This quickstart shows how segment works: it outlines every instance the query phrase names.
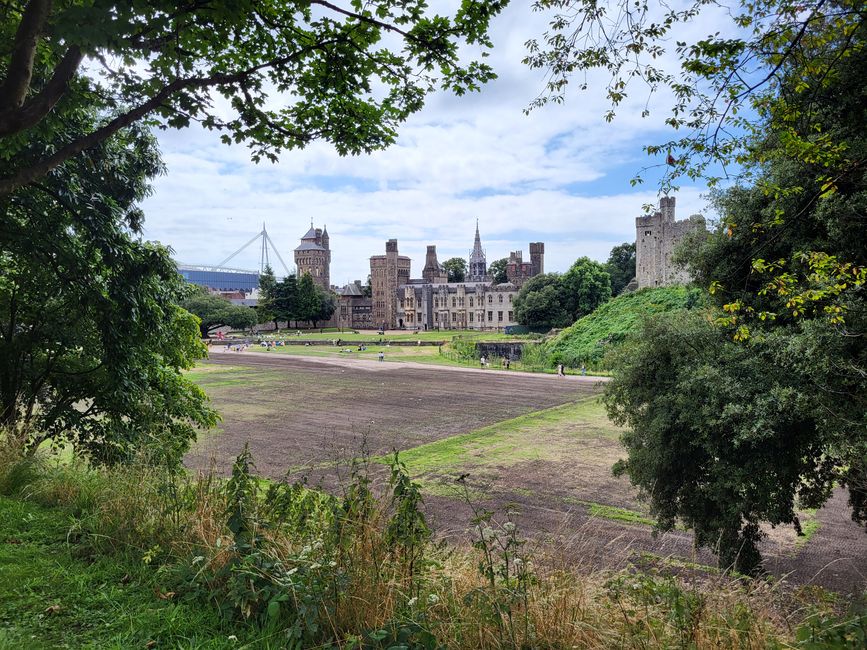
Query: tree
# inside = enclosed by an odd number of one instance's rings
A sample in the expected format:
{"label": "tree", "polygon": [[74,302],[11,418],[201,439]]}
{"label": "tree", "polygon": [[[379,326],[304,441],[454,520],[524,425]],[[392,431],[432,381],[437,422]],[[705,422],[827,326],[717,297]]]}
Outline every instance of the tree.
{"label": "tree", "polygon": [[284,280],[278,283],[275,288],[275,298],[272,305],[276,320],[284,320],[288,323],[299,319],[298,312],[298,286],[295,274],[285,276]]}
{"label": "tree", "polygon": [[237,330],[245,330],[257,324],[258,316],[255,309],[248,307],[234,305],[227,299],[220,296],[211,294],[205,288],[197,287],[191,291],[192,295],[183,301],[180,305],[185,309],[199,318],[199,330],[202,338],[207,338],[212,330],[227,326]]}
{"label": "tree", "polygon": [[566,307],[567,300],[561,278],[558,274],[551,273],[534,276],[523,285],[514,302],[515,319],[523,326],[535,328],[552,328],[568,326],[572,321]]}
{"label": "tree", "polygon": [[369,274],[365,283],[362,288],[362,295],[369,298],[372,297],[372,282],[371,275]]}
{"label": "tree", "polygon": [[[0,428],[25,451],[32,453],[44,442],[71,445],[76,453],[104,463],[127,461],[143,451],[150,460],[178,462],[199,428],[211,426],[217,421],[204,393],[182,373],[205,355],[194,317],[177,305],[186,288],[166,248],[140,240],[142,214],[138,204],[150,191],[149,178],[163,170],[154,140],[142,129],[134,126],[96,144],[84,154],[57,166],[49,177],[0,198]],[[53,144],[73,141],[92,130],[99,119],[94,111],[68,110],[47,143],[34,131],[20,147],[23,162],[36,160]],[[0,170],[9,171],[9,161],[1,161]]]}
{"label": "tree", "polygon": [[613,296],[619,295],[632,279],[636,277],[636,248],[634,242],[630,243],[627,242],[612,248],[606,265],[606,269],[610,277],[611,288],[611,292]]}
{"label": "tree", "polygon": [[586,257],[577,259],[567,272],[561,276],[560,281],[566,301],[565,307],[570,319],[569,324],[590,313],[611,298],[610,278],[603,265]]}
{"label": "tree", "polygon": [[319,308],[313,315],[311,319],[314,329],[319,321],[326,321],[330,319],[336,310],[337,306],[337,299],[335,294],[331,291],[326,291],[317,286],[316,288],[319,300]]}
{"label": "tree", "polygon": [[[664,113],[664,123],[678,132],[670,141],[646,145],[644,150],[651,155],[664,155],[662,188],[669,191],[679,177],[703,178],[712,186],[728,175],[733,165],[750,145],[758,123],[754,111],[778,95],[786,72],[797,69],[820,80],[822,71],[803,64],[815,57],[826,68],[844,66],[849,54],[863,48],[856,34],[866,19],[862,0],[757,0],[741,0],[722,12],[716,3],[697,0],[675,7],[653,3],[635,3],[624,0],[601,4],[595,0],[535,0],[533,10],[554,13],[542,38],[528,40],[525,64],[548,74],[545,91],[533,100],[528,110],[553,102],[562,104],[571,88],[588,89],[586,79],[599,70],[609,75],[606,92],[610,105],[604,116],[607,121],[615,120],[617,108],[631,97],[639,83],[642,117],[652,116],[650,95],[662,91],[674,98],[672,107]],[[706,36],[704,32],[690,41],[680,27],[694,23],[702,17],[713,21],[714,35]],[[662,68],[673,46],[677,70]],[[632,182],[643,182],[641,171]],[[580,80],[577,85],[570,84],[575,76]]]}
{"label": "tree", "polygon": [[462,258],[456,257],[445,261],[442,266],[447,270],[448,282],[458,283],[464,281],[466,276],[467,266],[466,260]]}
{"label": "tree", "polygon": [[270,265],[266,265],[264,270],[259,277],[259,297],[256,309],[259,323],[273,322],[275,327],[275,331],[279,329],[274,305],[277,295],[277,281]]}
{"label": "tree", "polygon": [[[48,0],[23,0],[7,3],[0,21],[1,41],[10,44],[0,56],[0,159],[13,161],[0,180],[0,196],[42,178],[65,161],[99,144],[125,127],[145,119],[161,128],[182,128],[194,121],[222,132],[223,142],[249,142],[254,160],[273,159],[283,150],[303,147],[321,138],[333,144],[340,154],[357,154],[382,148],[394,142],[396,126],[422,107],[426,95],[438,86],[462,95],[495,77],[489,66],[479,61],[461,61],[465,46],[491,48],[487,32],[490,20],[502,10],[506,0],[464,0],[452,18],[431,14],[423,0],[378,0],[343,8],[324,0],[299,3],[276,0],[219,0],[178,4],[167,0],[135,0],[123,4],[59,3]],[[91,128],[60,144],[49,138],[65,111],[92,105],[96,100],[109,109]],[[25,160],[20,157],[29,141],[41,137],[46,144],[42,155]],[[214,109],[213,95],[222,95],[231,116]]]}
{"label": "tree", "polygon": [[508,282],[507,272],[508,258],[504,258],[493,261],[489,266],[488,273],[492,282],[496,284],[500,284]]}
{"label": "tree", "polygon": [[[791,524],[801,533],[797,509],[820,507],[828,497],[839,474],[835,467],[842,457],[826,453],[834,448],[832,428],[824,423],[827,401],[813,383],[818,376],[828,377],[830,367],[810,370],[810,362],[792,364],[789,337],[771,333],[763,340],[739,344],[698,310],[657,315],[647,321],[641,333],[616,356],[614,378],[606,387],[605,399],[613,421],[628,428],[622,439],[629,456],[615,467],[616,474],[626,472],[648,501],[660,530],[671,530],[679,522],[694,530],[697,543],[717,551],[720,567],[751,575],[758,571],[761,559],[756,545],[763,535],[760,523]],[[825,337],[811,338],[812,346],[799,348],[803,353],[821,344]]]}
{"label": "tree", "polygon": [[[794,53],[779,60],[777,93],[757,103],[761,122],[740,159],[754,183],[734,186],[714,196],[722,220],[715,232],[695,245],[687,261],[697,282],[708,289],[715,307],[701,322],[681,317],[649,325],[617,367],[607,397],[610,414],[633,429],[624,438],[630,456],[620,467],[647,495],[663,529],[670,529],[676,516],[695,528],[701,544],[718,538],[721,565],[732,560],[740,570],[755,571],[760,559],[755,544],[761,536],[759,522],[789,523],[799,530],[796,508],[821,506],[838,484],[847,487],[854,521],[867,522],[867,336],[867,306],[863,290],[867,279],[867,222],[863,216],[867,210],[867,135],[863,129],[867,91],[867,22],[832,35],[824,18],[808,23]],[[691,470],[671,473],[672,462],[693,466]],[[746,471],[732,469],[740,461]]]}
{"label": "tree", "polygon": [[312,323],[317,316],[321,307],[322,303],[320,294],[310,274],[304,273],[298,283],[295,313],[294,314],[295,319],[308,321]]}

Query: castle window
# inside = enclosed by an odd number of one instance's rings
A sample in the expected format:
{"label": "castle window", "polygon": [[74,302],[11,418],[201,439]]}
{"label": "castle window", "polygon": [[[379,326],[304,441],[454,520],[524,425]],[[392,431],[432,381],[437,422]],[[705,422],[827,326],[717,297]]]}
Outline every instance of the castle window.
{"label": "castle window", "polygon": [[469,322],[474,322],[474,314],[475,313],[471,312],[469,314]]}
{"label": "castle window", "polygon": [[455,323],[457,319],[457,314],[453,312],[451,315],[452,317],[452,322]]}
{"label": "castle window", "polygon": [[503,302],[503,297],[501,293],[498,297],[499,303],[502,304]]}
{"label": "castle window", "polygon": [[488,304],[492,304],[493,302],[493,296],[489,294],[488,297]]}
{"label": "castle window", "polygon": [[452,306],[453,308],[456,307],[456,300],[453,296],[452,301]]}
{"label": "castle window", "polygon": [[472,307],[474,306],[474,301],[473,297],[470,297],[469,300],[469,306]]}
{"label": "castle window", "polygon": [[501,322],[503,321],[503,313],[502,311],[498,311],[498,321]]}
{"label": "castle window", "polygon": [[[511,294],[509,294],[508,299],[509,303],[511,304],[513,299],[513,295]],[[511,321],[511,318],[510,319]]]}
{"label": "castle window", "polygon": [[492,310],[487,312],[488,316],[488,320],[489,322],[493,321],[493,314]]}
{"label": "castle window", "polygon": [[645,236],[649,236],[652,235],[652,231],[645,231],[644,234]]}

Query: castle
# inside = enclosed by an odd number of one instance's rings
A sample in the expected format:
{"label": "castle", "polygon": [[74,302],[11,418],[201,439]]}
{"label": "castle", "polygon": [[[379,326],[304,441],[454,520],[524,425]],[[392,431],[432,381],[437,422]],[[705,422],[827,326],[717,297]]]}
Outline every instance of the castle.
{"label": "castle", "polygon": [[308,274],[312,277],[313,282],[325,290],[330,290],[330,272],[331,252],[329,246],[329,237],[326,226],[322,229],[314,228],[311,220],[311,227],[301,239],[301,243],[294,251],[294,256],[298,277]]}
{"label": "castle", "polygon": [[705,229],[705,219],[699,215],[693,215],[688,220],[675,221],[675,197],[661,197],[658,210],[653,215],[636,217],[636,280],[638,289],[689,282],[690,278],[686,270],[673,264],[670,258],[678,242],[689,233]]}
{"label": "castle", "polygon": [[544,244],[540,242],[530,243],[531,262],[523,262],[521,251],[511,252],[507,266],[507,283],[493,284],[488,276],[486,256],[482,247],[477,223],[474,244],[469,256],[469,268],[465,282],[449,283],[446,270],[438,261],[435,245],[428,245],[421,279],[411,279],[411,258],[399,255],[397,239],[387,240],[385,254],[370,257],[372,300],[371,319],[374,325],[383,328],[437,329],[498,329],[517,324],[514,315],[513,304],[521,285],[529,278],[544,271]]}

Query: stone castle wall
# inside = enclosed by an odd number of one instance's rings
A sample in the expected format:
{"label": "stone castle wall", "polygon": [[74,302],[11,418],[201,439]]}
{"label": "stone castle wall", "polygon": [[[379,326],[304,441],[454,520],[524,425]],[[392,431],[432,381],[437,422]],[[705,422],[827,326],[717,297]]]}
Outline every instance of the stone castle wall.
{"label": "stone castle wall", "polygon": [[671,259],[677,244],[689,233],[705,228],[705,221],[701,216],[695,215],[686,220],[675,221],[675,197],[662,197],[660,201],[660,209],[652,215],[636,218],[636,279],[639,288],[662,286],[690,282],[690,277],[686,270],[674,264]]}

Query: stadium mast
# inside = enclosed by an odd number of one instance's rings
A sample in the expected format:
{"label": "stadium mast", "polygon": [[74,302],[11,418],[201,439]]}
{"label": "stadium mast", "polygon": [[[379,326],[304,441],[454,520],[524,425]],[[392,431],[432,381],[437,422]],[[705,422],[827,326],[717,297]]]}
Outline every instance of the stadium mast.
{"label": "stadium mast", "polygon": [[284,269],[287,276],[292,275],[267,232],[264,221],[263,223],[263,229],[251,239],[217,266],[223,267],[235,257],[246,249],[256,241],[261,239],[260,260],[259,274],[263,273],[266,266],[270,266],[270,261],[269,250],[272,250]]}

